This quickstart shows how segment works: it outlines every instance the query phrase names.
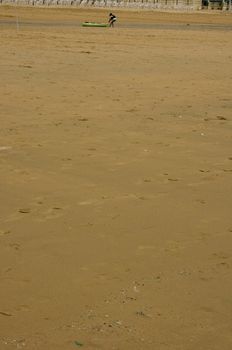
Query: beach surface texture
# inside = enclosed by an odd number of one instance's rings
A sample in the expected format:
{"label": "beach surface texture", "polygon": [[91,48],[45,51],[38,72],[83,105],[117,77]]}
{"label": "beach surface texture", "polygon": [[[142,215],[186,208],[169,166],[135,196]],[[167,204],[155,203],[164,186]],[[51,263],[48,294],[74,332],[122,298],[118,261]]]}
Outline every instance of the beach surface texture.
{"label": "beach surface texture", "polygon": [[231,318],[232,312],[232,146],[232,95],[232,33],[231,14],[221,12],[177,13],[117,10],[115,28],[85,28],[80,25],[85,22],[107,23],[108,11],[99,9],[57,9],[10,7],[1,6],[0,11],[0,126],[0,350],[74,350],[79,348],[89,350],[232,350]]}

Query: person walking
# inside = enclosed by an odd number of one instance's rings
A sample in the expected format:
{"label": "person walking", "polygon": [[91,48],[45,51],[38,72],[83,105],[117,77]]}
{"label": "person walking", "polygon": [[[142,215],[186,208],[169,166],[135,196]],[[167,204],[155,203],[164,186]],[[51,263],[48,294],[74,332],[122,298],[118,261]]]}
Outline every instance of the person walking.
{"label": "person walking", "polygon": [[116,22],[117,18],[114,14],[110,13],[109,15],[109,19],[108,23],[109,21],[109,26],[112,27],[114,27],[114,23]]}

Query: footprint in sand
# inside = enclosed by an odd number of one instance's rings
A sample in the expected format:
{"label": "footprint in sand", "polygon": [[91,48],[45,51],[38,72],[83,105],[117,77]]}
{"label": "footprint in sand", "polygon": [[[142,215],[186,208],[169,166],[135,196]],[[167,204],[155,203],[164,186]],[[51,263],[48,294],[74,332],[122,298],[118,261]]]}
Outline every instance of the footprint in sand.
{"label": "footprint in sand", "polygon": [[8,245],[10,246],[8,247],[15,249],[15,250],[19,250],[20,248],[20,244],[16,243],[12,243]]}
{"label": "footprint in sand", "polygon": [[217,116],[217,118],[216,116],[217,120],[219,120],[224,121],[228,119],[222,116]]}
{"label": "footprint in sand", "polygon": [[27,305],[24,304],[20,305],[14,309],[19,312],[23,311],[21,312],[25,311],[29,311],[30,309],[31,308]]}
{"label": "footprint in sand", "polygon": [[149,183],[153,181],[150,179],[145,179],[143,180],[145,183]]}
{"label": "footprint in sand", "polygon": [[50,219],[56,219],[64,215],[63,212],[63,208],[57,206],[52,208],[51,208],[45,211],[44,215],[43,216],[43,217],[45,220]]}
{"label": "footprint in sand", "polygon": [[14,316],[12,314],[8,312],[0,311],[0,316],[8,316],[6,317]]}
{"label": "footprint in sand", "polygon": [[200,172],[205,173],[209,173],[211,171],[209,170],[199,169]]}
{"label": "footprint in sand", "polygon": [[202,199],[198,199],[195,201],[201,204],[206,204],[206,201]]}
{"label": "footprint in sand", "polygon": [[29,208],[21,208],[20,210],[19,208],[19,213],[21,213],[26,214],[31,212],[31,209]]}
{"label": "footprint in sand", "polygon": [[9,230],[0,230],[0,237],[3,236],[5,236],[11,233],[11,231]]}

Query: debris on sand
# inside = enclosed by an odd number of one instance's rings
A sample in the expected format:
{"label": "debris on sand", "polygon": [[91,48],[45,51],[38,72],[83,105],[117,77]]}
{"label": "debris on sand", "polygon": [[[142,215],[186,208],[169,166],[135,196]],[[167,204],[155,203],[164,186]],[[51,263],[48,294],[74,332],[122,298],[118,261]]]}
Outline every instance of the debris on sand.
{"label": "debris on sand", "polygon": [[74,343],[75,345],[80,347],[84,345],[84,344],[78,341],[74,341]]}

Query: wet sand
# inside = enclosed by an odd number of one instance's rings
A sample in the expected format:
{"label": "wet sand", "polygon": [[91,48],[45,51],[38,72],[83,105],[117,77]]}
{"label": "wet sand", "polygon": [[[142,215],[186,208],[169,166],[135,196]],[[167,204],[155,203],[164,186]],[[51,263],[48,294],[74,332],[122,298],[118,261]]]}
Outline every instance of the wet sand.
{"label": "wet sand", "polygon": [[87,20],[105,21],[108,11],[102,10],[37,9],[0,7],[0,36],[1,44],[0,67],[0,122],[0,199],[0,349],[51,350],[87,349],[118,350],[232,350],[231,326],[232,304],[232,199],[231,190],[232,163],[231,68],[232,48],[231,15],[223,13],[196,13],[190,14],[129,11],[117,11],[119,20],[117,28],[81,28],[80,23]]}

